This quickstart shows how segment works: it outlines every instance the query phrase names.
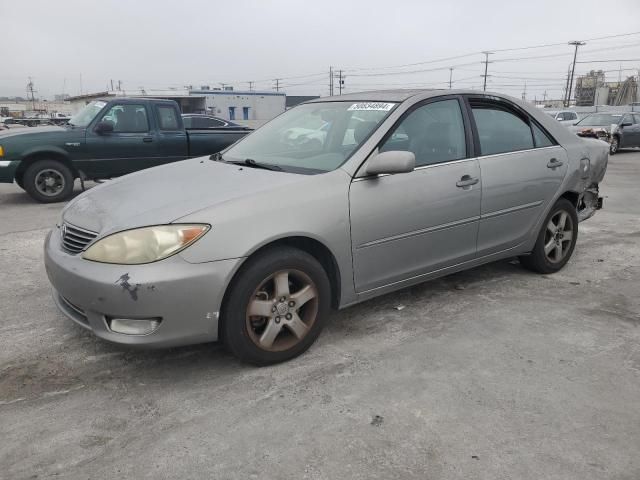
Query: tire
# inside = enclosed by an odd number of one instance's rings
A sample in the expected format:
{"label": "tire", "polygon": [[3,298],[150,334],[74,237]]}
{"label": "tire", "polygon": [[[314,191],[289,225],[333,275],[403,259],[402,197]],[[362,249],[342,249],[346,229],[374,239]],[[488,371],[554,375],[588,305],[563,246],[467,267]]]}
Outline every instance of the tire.
{"label": "tire", "polygon": [[614,136],[611,141],[610,146],[610,154],[613,155],[617,153],[619,149],[619,137],[615,136]]}
{"label": "tire", "polygon": [[[290,247],[278,247],[260,254],[243,266],[229,288],[229,293],[222,311],[221,338],[228,349],[241,361],[260,366],[275,364],[289,360],[305,352],[318,337],[329,315],[331,287],[325,270],[315,258],[306,252]],[[260,315],[249,315],[256,312]]]}
{"label": "tire", "polygon": [[25,189],[24,187],[23,178],[21,175],[20,177],[16,177],[14,180],[15,182],[20,188],[24,190]]}
{"label": "tire", "polygon": [[35,162],[27,168],[22,179],[23,183],[23,187],[32,198],[42,203],[50,203],[59,202],[68,199],[71,195],[73,191],[75,177],[69,168],[61,162],[54,160],[40,160]]}
{"label": "tire", "polygon": [[[576,245],[578,234],[578,220],[575,206],[568,199],[561,198],[555,204],[545,219],[540,231],[533,249],[529,255],[520,257],[521,264],[534,272],[545,274],[555,273],[564,267],[571,257]],[[566,238],[570,235],[570,239]]]}

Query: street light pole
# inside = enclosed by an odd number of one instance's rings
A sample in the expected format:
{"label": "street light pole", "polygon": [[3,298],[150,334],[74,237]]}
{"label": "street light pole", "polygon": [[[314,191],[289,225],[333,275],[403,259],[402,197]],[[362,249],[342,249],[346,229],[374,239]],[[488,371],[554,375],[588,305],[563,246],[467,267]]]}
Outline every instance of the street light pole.
{"label": "street light pole", "polygon": [[578,47],[586,44],[586,42],[576,41],[569,42],[569,45],[575,45],[573,64],[572,65],[571,74],[568,92],[566,104],[567,108],[570,105],[572,89],[575,69]]}

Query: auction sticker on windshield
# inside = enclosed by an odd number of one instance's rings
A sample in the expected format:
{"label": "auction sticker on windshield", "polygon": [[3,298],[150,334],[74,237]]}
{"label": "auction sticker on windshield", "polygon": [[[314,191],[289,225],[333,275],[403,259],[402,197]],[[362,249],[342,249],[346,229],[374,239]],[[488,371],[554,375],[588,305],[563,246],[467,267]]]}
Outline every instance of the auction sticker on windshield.
{"label": "auction sticker on windshield", "polygon": [[362,103],[356,103],[350,106],[347,110],[350,111],[389,111],[393,108],[395,104],[393,103],[369,102]]}

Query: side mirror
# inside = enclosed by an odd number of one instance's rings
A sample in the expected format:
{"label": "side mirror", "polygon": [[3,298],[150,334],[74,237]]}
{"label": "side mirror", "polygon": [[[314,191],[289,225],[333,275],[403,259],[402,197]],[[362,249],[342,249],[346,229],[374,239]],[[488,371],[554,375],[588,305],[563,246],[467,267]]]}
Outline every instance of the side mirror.
{"label": "side mirror", "polygon": [[96,133],[100,134],[109,133],[114,131],[114,125],[112,122],[108,121],[100,121],[96,126],[94,130]]}
{"label": "side mirror", "polygon": [[620,127],[627,127],[632,126],[632,123],[630,122],[624,122],[622,123],[621,123]]}
{"label": "side mirror", "polygon": [[366,173],[370,175],[405,173],[413,171],[415,167],[415,156],[413,152],[403,151],[387,151],[376,155],[369,159],[366,166]]}

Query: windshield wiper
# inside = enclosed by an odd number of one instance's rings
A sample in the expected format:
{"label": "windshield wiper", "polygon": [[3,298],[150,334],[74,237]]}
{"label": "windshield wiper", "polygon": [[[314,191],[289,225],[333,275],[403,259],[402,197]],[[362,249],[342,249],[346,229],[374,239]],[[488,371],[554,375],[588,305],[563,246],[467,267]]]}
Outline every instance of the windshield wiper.
{"label": "windshield wiper", "polygon": [[256,162],[256,161],[250,158],[248,158],[242,161],[230,161],[226,162],[238,165],[245,165],[254,168],[263,169],[273,171],[283,171],[282,167],[276,165]]}
{"label": "windshield wiper", "polygon": [[209,156],[210,161],[211,160],[218,161],[223,161],[222,154],[219,152],[217,152]]}

